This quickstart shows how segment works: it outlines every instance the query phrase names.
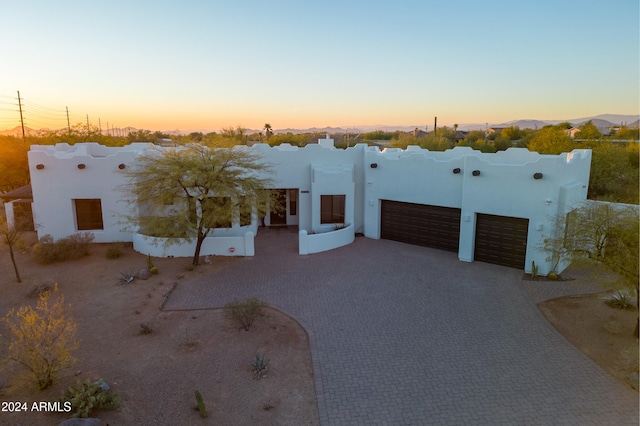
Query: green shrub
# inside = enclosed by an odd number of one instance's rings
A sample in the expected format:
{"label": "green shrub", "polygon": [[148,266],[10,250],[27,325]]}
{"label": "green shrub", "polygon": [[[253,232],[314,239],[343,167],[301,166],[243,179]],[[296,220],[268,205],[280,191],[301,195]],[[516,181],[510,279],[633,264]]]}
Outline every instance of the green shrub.
{"label": "green shrub", "polygon": [[72,408],[75,412],[72,417],[88,418],[93,409],[114,409],[119,407],[120,403],[119,396],[111,391],[107,385],[101,379],[93,383],[88,379],[84,382],[78,381],[75,387],[70,387],[63,395],[60,400],[63,404],[70,401]]}
{"label": "green shrub", "polygon": [[72,235],[55,241],[52,236],[48,234],[42,237],[33,247],[33,254],[37,262],[45,264],[79,258],[88,255],[90,250],[90,246],[94,238],[93,234],[87,232]]}
{"label": "green shrub", "polygon": [[106,253],[106,257],[109,259],[116,259],[120,257],[124,254],[123,250],[123,246],[122,243],[112,243],[107,249]]}
{"label": "green shrub", "polygon": [[249,330],[255,319],[263,314],[263,307],[267,305],[258,298],[254,297],[246,299],[242,302],[235,300],[226,304],[224,307],[224,312],[226,317],[240,324],[241,328],[243,328],[247,331]]}

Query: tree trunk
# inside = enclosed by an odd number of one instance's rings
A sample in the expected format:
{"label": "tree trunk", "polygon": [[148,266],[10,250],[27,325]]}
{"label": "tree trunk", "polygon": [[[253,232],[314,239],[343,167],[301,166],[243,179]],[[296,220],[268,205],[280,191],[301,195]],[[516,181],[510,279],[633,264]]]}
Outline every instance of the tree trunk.
{"label": "tree trunk", "polygon": [[14,268],[17,281],[17,282],[21,283],[21,280],[18,268],[15,260],[14,255],[12,244],[9,244],[9,247],[10,255],[13,265]]}
{"label": "tree trunk", "polygon": [[205,233],[199,232],[197,237],[195,251],[192,263],[193,266],[198,266],[199,262],[200,253],[202,244],[207,234]]}

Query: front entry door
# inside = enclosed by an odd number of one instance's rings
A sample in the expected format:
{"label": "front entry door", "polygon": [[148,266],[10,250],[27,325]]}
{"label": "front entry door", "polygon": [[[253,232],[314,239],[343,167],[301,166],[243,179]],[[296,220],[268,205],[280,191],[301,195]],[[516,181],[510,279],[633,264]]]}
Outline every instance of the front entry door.
{"label": "front entry door", "polygon": [[286,205],[286,189],[275,189],[271,191],[275,192],[275,199],[279,206],[278,211],[271,211],[270,216],[270,226],[279,225],[286,225],[286,212],[287,214]]}

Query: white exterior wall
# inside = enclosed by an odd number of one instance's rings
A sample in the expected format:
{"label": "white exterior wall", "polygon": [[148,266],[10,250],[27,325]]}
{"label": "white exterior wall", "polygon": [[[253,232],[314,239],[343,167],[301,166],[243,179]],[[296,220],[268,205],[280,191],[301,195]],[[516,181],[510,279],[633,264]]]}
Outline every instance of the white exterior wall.
{"label": "white exterior wall", "polygon": [[[34,222],[39,237],[49,234],[58,239],[78,232],[75,215],[74,199],[101,199],[104,230],[85,231],[93,233],[96,242],[132,241],[131,232],[122,231],[123,225],[119,223],[122,219],[121,215],[127,212],[127,204],[121,201],[123,197],[118,187],[126,182],[119,168],[120,163],[130,168],[138,152],[151,144],[141,143],[132,144],[125,147],[107,147],[94,143],[82,143],[71,146],[64,143],[53,146],[32,146],[28,155],[32,189]],[[85,164],[85,169],[78,169],[78,164]],[[45,166],[38,170],[38,165]]]}
{"label": "white exterior wall", "polygon": [[[539,154],[516,148],[493,154],[484,154],[467,147],[459,147],[443,152],[433,152],[415,147],[381,150],[361,144],[345,150],[335,148],[331,139],[326,138],[322,144],[311,144],[301,149],[287,144],[276,147],[260,144],[249,147],[236,147],[256,154],[274,169],[273,189],[298,189],[297,226],[309,234],[327,232],[331,226],[320,224],[320,195],[346,194],[345,222],[351,228],[349,233],[362,233],[371,238],[380,238],[380,211],[381,199],[457,208],[462,209],[458,259],[465,261],[473,261],[476,215],[480,213],[529,219],[526,271],[534,260],[543,274],[549,272],[545,254],[536,250],[539,244],[552,228],[551,216],[564,214],[586,198],[591,156],[590,150],[578,150],[557,156]],[[29,154],[34,202],[33,211],[39,237],[47,233],[58,239],[77,232],[73,202],[74,198],[100,198],[102,202],[104,231],[93,231],[97,242],[132,241],[132,232],[122,232],[123,226],[118,223],[127,206],[117,188],[126,182],[118,168],[119,164],[134,165],[136,155],[152,144],[133,144],[126,147],[109,148],[92,143],[76,145],[33,146]],[[258,232],[257,219],[252,225],[215,230],[213,237],[238,237]],[[533,179],[533,173],[543,173],[542,179]],[[87,164],[83,171],[76,168],[79,163]],[[480,170],[480,176],[472,176],[472,170]],[[461,173],[452,173],[458,167]]]}

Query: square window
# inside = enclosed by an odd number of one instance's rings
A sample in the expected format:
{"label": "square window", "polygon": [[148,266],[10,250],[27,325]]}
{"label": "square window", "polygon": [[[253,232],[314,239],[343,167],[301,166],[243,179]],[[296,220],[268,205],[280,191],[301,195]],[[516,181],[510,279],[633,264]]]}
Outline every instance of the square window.
{"label": "square window", "polygon": [[102,230],[104,229],[101,205],[101,199],[75,199],[74,201],[75,207],[77,230]]}

